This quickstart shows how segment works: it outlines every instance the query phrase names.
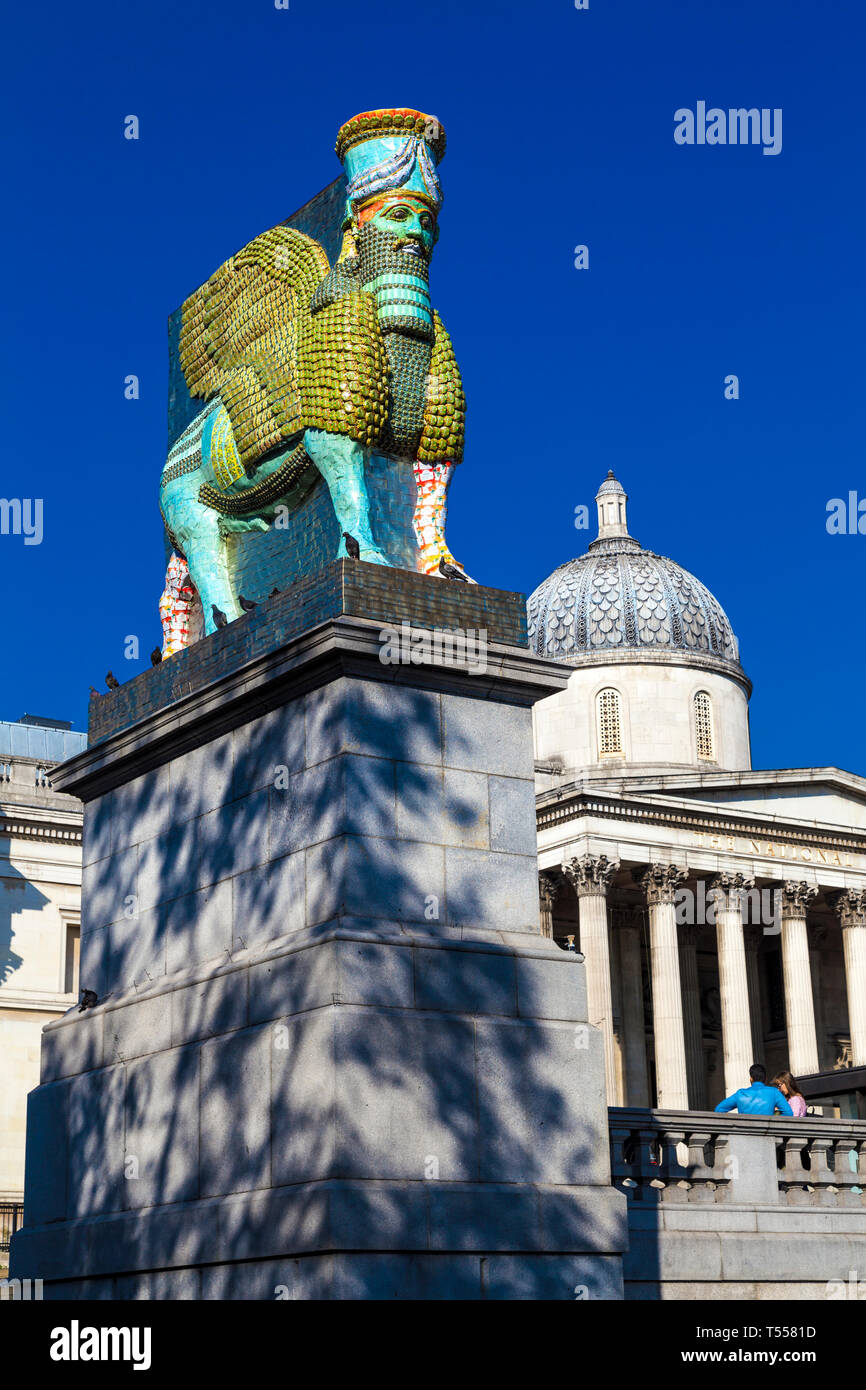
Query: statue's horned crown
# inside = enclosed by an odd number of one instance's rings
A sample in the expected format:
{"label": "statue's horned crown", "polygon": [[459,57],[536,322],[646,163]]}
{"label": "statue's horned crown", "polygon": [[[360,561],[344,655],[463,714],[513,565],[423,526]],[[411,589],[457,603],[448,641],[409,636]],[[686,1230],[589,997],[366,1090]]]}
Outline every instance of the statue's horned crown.
{"label": "statue's horned crown", "polygon": [[445,133],[437,119],[411,109],[395,108],[362,113],[343,125],[338,135],[336,149],[344,166],[347,182],[347,219],[351,220],[354,212],[372,199],[399,190],[423,199],[437,214],[442,202],[442,192],[436,169],[445,149]]}
{"label": "statue's horned crown", "polygon": [[437,165],[445,154],[446,138],[444,129],[436,117],[410,108],[391,108],[363,112],[353,117],[342,125],[337,135],[336,154],[343,163],[346,152],[359,143],[373,139],[389,137],[406,137],[412,135],[427,141]]}

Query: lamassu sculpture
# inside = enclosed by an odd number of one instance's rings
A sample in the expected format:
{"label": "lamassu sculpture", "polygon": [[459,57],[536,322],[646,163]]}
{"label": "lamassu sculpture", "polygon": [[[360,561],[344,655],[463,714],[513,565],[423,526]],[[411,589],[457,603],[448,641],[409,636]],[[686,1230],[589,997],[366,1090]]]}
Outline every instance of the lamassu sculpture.
{"label": "lamassu sculpture", "polygon": [[374,536],[366,473],[372,459],[411,462],[416,487],[411,544],[417,570],[439,576],[441,563],[457,565],[444,536],[447,488],[463,452],[465,400],[451,341],[431,303],[428,276],[442,199],[437,169],[445,150],[445,132],[435,118],[404,108],[362,113],[341,126],[336,147],[347,178],[342,248],[333,268],[319,241],[286,224],[261,234],[223,264],[183,305],[178,355],[190,397],[205,403],[170,448],[160,486],[161,509],[172,550],[161,605],[165,657],[189,644],[192,600],[200,598],[205,633],[241,615],[226,542],[233,534],[269,530],[287,510],[299,508],[320,475],[327,486],[340,535],[337,557],[346,555],[346,535],[358,542],[361,560],[386,565],[405,562],[406,546],[398,557]]}

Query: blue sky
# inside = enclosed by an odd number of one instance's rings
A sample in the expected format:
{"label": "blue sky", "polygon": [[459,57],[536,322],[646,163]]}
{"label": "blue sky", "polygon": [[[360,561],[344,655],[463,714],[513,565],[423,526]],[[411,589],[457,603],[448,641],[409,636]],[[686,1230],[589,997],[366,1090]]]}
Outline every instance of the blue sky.
{"label": "blue sky", "polygon": [[[156,490],[166,447],[166,317],[231,252],[290,213],[339,173],[332,142],[343,119],[377,105],[411,105],[438,115],[449,137],[441,172],[446,198],[430,287],[458,351],[469,402],[466,459],[451,490],[450,546],[480,581],[527,592],[590,539],[572,519],[612,466],[629,491],[631,533],[701,576],[730,614],[752,680],[753,762],[760,767],[836,764],[866,774],[866,739],[859,698],[865,672],[861,591],[866,535],[829,536],[824,525],[829,498],[863,495],[863,17],[851,4],[795,0],[632,0],[519,4],[502,0],[411,5],[404,0],[291,0],[288,12],[264,0],[49,4],[7,12],[4,87],[5,274],[0,372],[6,402],[0,495],[44,499],[43,544],[0,535],[5,612],[0,718],[35,712],[85,722],[88,690],[110,668],[127,680],[143,663],[124,660],[124,637],[137,634],[144,659],[158,640],[163,551]],[[674,144],[674,110],[706,104],[783,109],[783,151]],[[141,139],[123,140],[125,115],[140,117]],[[123,399],[126,374],[140,376],[140,400]],[[574,269],[575,245],[589,246],[589,270]],[[724,399],[727,374],[739,376],[740,400]]]}

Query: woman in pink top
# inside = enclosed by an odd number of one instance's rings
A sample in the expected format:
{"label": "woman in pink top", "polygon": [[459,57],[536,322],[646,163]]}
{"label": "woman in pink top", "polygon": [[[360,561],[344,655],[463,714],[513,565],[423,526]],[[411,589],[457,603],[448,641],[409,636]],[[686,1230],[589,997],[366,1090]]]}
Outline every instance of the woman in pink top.
{"label": "woman in pink top", "polygon": [[807,1114],[807,1105],[804,1097],[797,1089],[795,1081],[790,1071],[781,1071],[773,1080],[771,1084],[779,1089],[786,1098],[791,1106],[794,1117],[801,1118]]}

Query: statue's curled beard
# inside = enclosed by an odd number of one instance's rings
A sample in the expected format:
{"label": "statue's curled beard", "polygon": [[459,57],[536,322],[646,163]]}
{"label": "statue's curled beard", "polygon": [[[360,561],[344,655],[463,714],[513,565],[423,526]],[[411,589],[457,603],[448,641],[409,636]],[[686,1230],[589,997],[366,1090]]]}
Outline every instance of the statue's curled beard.
{"label": "statue's curled beard", "polygon": [[[380,324],[383,330],[407,333],[429,342],[433,340],[432,311],[429,295],[429,262],[425,247],[412,238],[384,232],[372,223],[368,223],[357,232],[358,272],[362,285],[374,287]],[[416,245],[420,255],[403,248]],[[408,285],[406,277],[412,277]]]}

